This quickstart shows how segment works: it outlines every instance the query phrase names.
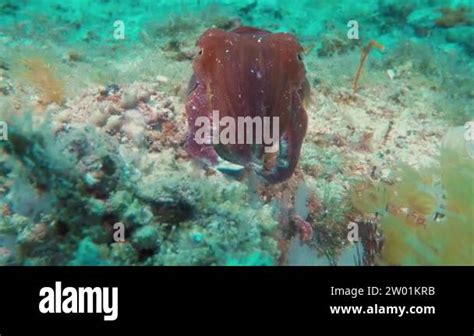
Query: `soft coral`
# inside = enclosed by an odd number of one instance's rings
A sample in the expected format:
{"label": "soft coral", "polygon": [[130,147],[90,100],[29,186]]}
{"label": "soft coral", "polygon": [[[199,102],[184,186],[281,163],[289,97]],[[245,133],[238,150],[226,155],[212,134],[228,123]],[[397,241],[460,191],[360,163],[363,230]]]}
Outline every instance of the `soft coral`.
{"label": "soft coral", "polygon": [[43,58],[38,56],[35,56],[30,58],[26,58],[21,62],[24,67],[23,77],[37,89],[40,94],[40,98],[38,102],[41,107],[45,107],[51,103],[55,103],[59,105],[63,104],[65,100],[64,82],[58,75],[54,67]]}

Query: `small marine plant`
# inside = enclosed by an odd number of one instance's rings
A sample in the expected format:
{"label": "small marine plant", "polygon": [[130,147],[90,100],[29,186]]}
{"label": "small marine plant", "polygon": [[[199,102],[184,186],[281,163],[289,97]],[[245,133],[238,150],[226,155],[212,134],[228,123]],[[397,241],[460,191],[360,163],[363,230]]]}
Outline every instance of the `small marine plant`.
{"label": "small marine plant", "polygon": [[385,47],[374,40],[369,40],[368,44],[364,47],[361,50],[359,65],[356,72],[355,76],[353,80],[352,87],[353,91],[356,92],[358,88],[358,84],[360,77],[362,74],[364,65],[368,56],[373,47],[383,52],[384,48]]}
{"label": "small marine plant", "polygon": [[368,184],[364,187],[355,189],[352,194],[352,206],[368,218],[375,216],[378,220],[383,233],[384,241],[379,261],[380,264],[393,265],[474,265],[474,258],[472,248],[474,244],[474,234],[473,230],[474,216],[472,209],[474,202],[474,159],[470,157],[448,149],[443,149],[440,159],[439,169],[427,169],[419,171],[406,166],[400,167],[395,175],[393,184],[380,183],[376,184]]}
{"label": "small marine plant", "polygon": [[55,103],[59,105],[63,104],[65,100],[65,83],[59,74],[57,68],[54,67],[52,62],[48,61],[45,57],[37,55],[29,57],[24,57],[20,62],[20,78],[24,79],[27,83],[31,85],[38,91],[39,95],[38,105],[42,110],[51,103]]}

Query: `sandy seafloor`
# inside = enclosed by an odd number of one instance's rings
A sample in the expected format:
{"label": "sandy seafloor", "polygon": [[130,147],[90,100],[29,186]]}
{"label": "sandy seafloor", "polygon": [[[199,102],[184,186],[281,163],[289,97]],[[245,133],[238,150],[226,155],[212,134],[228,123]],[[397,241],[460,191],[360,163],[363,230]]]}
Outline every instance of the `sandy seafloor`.
{"label": "sandy seafloor", "polygon": [[[0,140],[0,265],[424,265],[473,264],[474,189],[473,137],[469,132],[469,122],[474,120],[473,99],[474,12],[470,1],[237,1],[127,1],[117,4],[111,1],[0,1],[0,120],[8,125],[8,138]],[[213,168],[204,169],[190,159],[184,148],[187,129],[184,102],[197,39],[208,27],[230,29],[239,25],[249,25],[277,32],[295,33],[305,49],[304,60],[313,98],[308,109],[309,125],[296,173],[286,182],[269,186],[250,175],[239,182]],[[372,39],[385,46],[383,52],[373,49],[369,54],[356,92],[351,87],[363,47]],[[360,28],[359,40],[347,40],[347,21],[356,19]],[[115,21],[123,20],[125,39],[114,39]],[[358,227],[358,242],[347,241],[348,225]],[[117,223],[124,226],[125,241],[113,239]]]}

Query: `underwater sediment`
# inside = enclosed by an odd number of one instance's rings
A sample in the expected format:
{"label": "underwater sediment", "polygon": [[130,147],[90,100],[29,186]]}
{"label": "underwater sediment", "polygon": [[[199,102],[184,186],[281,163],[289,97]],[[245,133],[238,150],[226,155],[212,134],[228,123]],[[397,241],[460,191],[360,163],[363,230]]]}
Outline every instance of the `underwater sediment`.
{"label": "underwater sediment", "polygon": [[[474,265],[474,149],[473,10],[469,1],[406,1],[369,1],[362,4],[303,1],[296,4],[285,1],[223,1],[139,2],[137,6],[83,1],[66,4],[50,0],[32,3],[7,1],[0,3],[0,238],[0,265]],[[189,135],[185,105],[189,96],[188,85],[199,50],[194,44],[207,29],[229,31],[244,26],[293,35],[302,46],[301,59],[311,94],[306,108],[307,128],[290,175],[272,184],[250,168],[234,176],[213,165],[196,161],[187,149]],[[214,92],[234,97],[239,78],[222,81]],[[348,22],[355,19],[359,24],[359,39],[348,39]],[[217,151],[220,156],[229,158],[228,152]],[[103,13],[114,12],[113,20]],[[301,129],[292,133],[303,135]]]}

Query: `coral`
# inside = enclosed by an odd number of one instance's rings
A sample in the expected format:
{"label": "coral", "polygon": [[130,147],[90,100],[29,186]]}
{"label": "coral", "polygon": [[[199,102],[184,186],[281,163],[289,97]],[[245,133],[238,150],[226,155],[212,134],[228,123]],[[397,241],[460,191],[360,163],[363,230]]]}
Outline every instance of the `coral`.
{"label": "coral", "polygon": [[103,251],[102,251],[99,245],[94,244],[90,238],[84,238],[79,244],[77,249],[74,254],[74,258],[69,263],[69,265],[76,266],[82,265],[85,266],[106,266],[111,264],[108,261],[104,259]]}
{"label": "coral", "polygon": [[38,218],[39,214],[50,212],[53,201],[52,197],[47,193],[40,193],[25,180],[17,180],[12,186],[8,195],[7,199],[11,205],[13,211],[21,215],[32,218]]}
{"label": "coral", "polygon": [[52,103],[55,103],[61,106],[65,101],[65,83],[63,79],[61,79],[53,65],[41,56],[34,56],[30,58],[24,58],[21,63],[21,64],[24,69],[21,76],[37,89],[36,90],[40,93],[38,104],[43,108]]}
{"label": "coral", "polygon": [[[29,255],[42,254],[49,250],[48,260],[41,261],[54,264],[66,262],[68,256],[64,253],[59,253],[60,246],[55,243],[67,233],[71,243],[77,238],[83,225],[89,229],[104,216],[105,208],[101,198],[108,194],[117,185],[117,176],[114,162],[108,149],[99,147],[105,144],[100,141],[99,137],[87,131],[71,131],[56,138],[52,135],[47,123],[34,127],[24,118],[12,121],[10,131],[10,141],[0,144],[9,155],[11,162],[15,165],[16,185],[24,185],[32,191],[23,197],[29,197],[28,202],[37,202],[27,207],[35,210],[24,211],[32,226],[37,220],[44,220],[47,228],[56,233],[42,246],[27,247],[20,259],[26,262]],[[14,194],[19,192],[15,187],[10,190],[9,199],[14,210],[24,206],[24,201]],[[26,247],[27,240],[23,243],[19,240],[20,247]],[[16,226],[19,236],[24,231]],[[35,194],[42,196],[35,200]],[[56,250],[57,254],[51,253]]]}
{"label": "coral", "polygon": [[132,240],[133,244],[137,246],[139,250],[155,250],[159,243],[159,238],[158,228],[151,225],[147,225],[149,226],[144,226],[140,228],[135,231],[133,237],[132,235]]}
{"label": "coral", "polygon": [[[21,183],[30,190],[27,201],[38,203],[26,207],[21,221],[14,222],[8,219],[6,224],[16,236],[21,252],[15,262],[22,264],[47,265],[134,264],[151,265],[218,265],[238,263],[267,265],[275,263],[278,256],[278,249],[272,235],[277,225],[270,205],[254,208],[247,205],[250,194],[245,186],[238,182],[225,183],[190,177],[190,165],[178,165],[167,152],[162,153],[159,169],[146,169],[151,162],[138,164],[130,153],[120,152],[112,137],[87,129],[69,129],[54,135],[47,123],[34,126],[24,117],[11,120],[10,141],[0,143],[14,169],[9,174],[15,174],[17,183]],[[126,241],[120,244],[113,241],[113,225],[119,222],[124,224]],[[8,199],[13,208],[17,210],[21,199],[13,198],[16,189],[12,188]],[[34,198],[35,193],[47,198],[48,207],[42,206],[43,200]]]}

